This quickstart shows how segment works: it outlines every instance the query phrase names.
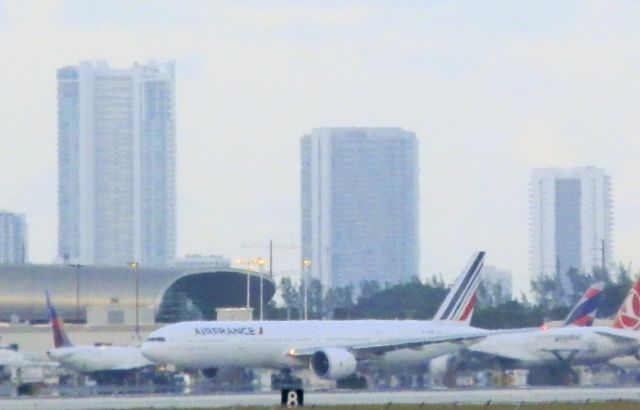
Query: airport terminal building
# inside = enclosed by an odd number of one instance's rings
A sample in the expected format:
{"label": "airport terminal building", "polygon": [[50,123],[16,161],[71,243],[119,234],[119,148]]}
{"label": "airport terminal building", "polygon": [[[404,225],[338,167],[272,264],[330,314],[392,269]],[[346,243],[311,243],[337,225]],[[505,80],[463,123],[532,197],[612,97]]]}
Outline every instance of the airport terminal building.
{"label": "airport terminal building", "polygon": [[35,358],[44,359],[46,350],[52,347],[52,337],[49,325],[45,299],[45,290],[49,292],[60,316],[64,319],[67,331],[73,343],[80,345],[99,343],[118,345],[136,345],[150,332],[165,324],[185,320],[216,319],[216,309],[247,307],[247,276],[249,280],[249,304],[257,314],[259,310],[261,282],[264,306],[272,298],[276,290],[275,283],[268,274],[224,267],[198,268],[136,268],[99,266],[39,265],[22,265],[0,265],[0,334],[2,346],[16,344],[21,351],[35,353]]}
{"label": "airport terminal building", "polygon": [[[262,276],[263,299],[266,304],[275,294],[275,283],[268,274],[230,268],[203,268],[199,269],[171,268],[136,268],[101,266],[59,265],[27,265],[0,265],[0,321],[17,323],[27,321],[31,323],[43,323],[48,320],[45,304],[45,289],[49,292],[52,300],[65,321],[74,323],[122,325],[133,324],[126,313],[138,311],[138,321],[146,323],[169,323],[186,320],[215,319],[215,309],[222,307],[245,307],[247,303],[247,275],[249,279],[250,306],[257,308],[260,300],[260,281]],[[106,311],[109,320],[104,323],[92,323],[91,318],[96,318],[99,311]]]}

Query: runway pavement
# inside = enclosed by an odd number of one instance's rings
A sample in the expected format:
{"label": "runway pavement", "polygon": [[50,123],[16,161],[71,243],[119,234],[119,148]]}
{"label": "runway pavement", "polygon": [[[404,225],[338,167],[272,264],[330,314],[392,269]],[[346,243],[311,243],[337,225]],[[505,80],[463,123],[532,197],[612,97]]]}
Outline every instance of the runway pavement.
{"label": "runway pavement", "polygon": [[[341,391],[308,393],[305,399],[306,405],[336,405],[400,403],[407,404],[416,403],[438,404],[451,403],[485,403],[490,400],[495,404],[502,403],[571,402],[627,400],[640,402],[640,388],[612,388],[590,387],[586,388],[509,389],[498,389],[476,390],[467,389],[416,391],[370,392],[353,392]],[[275,393],[248,393],[246,394],[229,394],[162,396],[123,396],[64,398],[34,398],[0,399],[0,408],[4,410],[25,409],[51,410],[102,409],[126,409],[149,408],[159,409],[200,408],[209,408],[239,406],[260,406],[271,407],[279,404],[279,395]]]}

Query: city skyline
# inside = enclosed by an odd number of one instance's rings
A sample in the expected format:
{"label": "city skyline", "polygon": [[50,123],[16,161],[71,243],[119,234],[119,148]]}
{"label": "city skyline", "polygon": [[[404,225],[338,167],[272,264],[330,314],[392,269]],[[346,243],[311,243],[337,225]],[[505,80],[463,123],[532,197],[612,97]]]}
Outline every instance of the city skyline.
{"label": "city skyline", "polygon": [[146,266],[170,266],[175,258],[175,202],[175,126],[174,63],[157,64],[153,62],[134,65],[126,69],[110,67],[106,61],[85,61],[76,66],[66,66],[57,70],[58,92],[58,198],[59,210],[58,233],[58,258],[65,263],[93,265],[123,265],[135,261]]}
{"label": "city skyline", "polygon": [[27,224],[25,215],[6,211],[0,209],[0,264],[23,264],[28,262],[28,247]]}
{"label": "city skyline", "polygon": [[614,225],[611,198],[611,179],[602,168],[585,167],[581,168],[540,168],[532,170],[530,203],[531,231],[530,247],[531,253],[531,275],[544,275],[552,278],[559,277],[565,290],[571,289],[571,284],[566,272],[573,269],[590,274],[599,269],[608,270],[614,279],[617,269],[613,251],[615,242],[612,233]]}
{"label": "city skyline", "polygon": [[[250,253],[240,245],[246,241],[288,243],[299,233],[298,137],[317,126],[370,126],[399,125],[420,136],[421,246],[421,273],[441,273],[451,281],[471,250],[485,248],[489,263],[514,272],[514,289],[528,289],[529,270],[528,185],[533,167],[599,166],[615,180],[615,259],[630,263],[638,260],[640,188],[636,159],[640,153],[635,99],[640,86],[636,77],[640,8],[635,3],[570,3],[537,5],[535,14],[527,4],[503,4],[497,10],[480,4],[414,3],[391,7],[391,3],[359,4],[328,3],[303,7],[292,3],[235,6],[194,2],[187,6],[143,3],[118,8],[110,2],[74,3],[0,2],[0,43],[22,45],[9,48],[0,91],[3,109],[0,115],[0,205],[28,215],[31,261],[50,262],[57,254],[55,69],[82,60],[104,59],[118,67],[149,59],[176,60],[177,135],[183,136],[177,154],[178,204],[178,253],[224,254],[232,258]],[[299,260],[290,265],[275,268],[297,271]]]}
{"label": "city skyline", "polygon": [[316,128],[300,139],[301,170],[301,258],[309,264],[308,271],[312,277],[320,280],[324,288],[342,287],[350,285],[358,286],[362,281],[374,280],[380,283],[393,283],[406,282],[419,275],[419,257],[420,253],[418,229],[419,218],[418,143],[414,133],[399,128]]}
{"label": "city skyline", "polygon": [[612,270],[616,268],[613,252],[614,239],[612,233],[614,225],[611,198],[611,179],[602,168],[585,167],[581,168],[539,168],[532,170],[531,179],[531,272],[551,276],[558,274],[563,275],[571,268],[589,273],[598,268]]}

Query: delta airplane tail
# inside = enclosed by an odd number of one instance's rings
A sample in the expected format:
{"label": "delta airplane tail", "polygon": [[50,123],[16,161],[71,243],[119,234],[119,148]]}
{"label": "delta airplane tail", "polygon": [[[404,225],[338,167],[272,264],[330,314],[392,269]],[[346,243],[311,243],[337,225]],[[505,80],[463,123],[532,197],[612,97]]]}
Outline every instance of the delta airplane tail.
{"label": "delta airplane tail", "polygon": [[469,326],[476,301],[476,294],[480,279],[480,273],[484,263],[485,252],[481,251],[473,254],[467,266],[450,291],[435,315],[433,320],[458,322]]}
{"label": "delta airplane tail", "polygon": [[564,323],[564,326],[586,327],[592,326],[599,305],[603,296],[604,282],[599,282],[592,285],[584,294],[568,315]]}
{"label": "delta airplane tail", "polygon": [[48,291],[45,291],[48,314],[52,329],[55,348],[65,347],[69,347],[73,346],[68,337],[64,329],[64,324],[62,318],[58,317],[57,312],[51,301]]}
{"label": "delta airplane tail", "polygon": [[612,325],[613,328],[631,330],[640,330],[640,279],[634,283],[625,300],[620,308]]}

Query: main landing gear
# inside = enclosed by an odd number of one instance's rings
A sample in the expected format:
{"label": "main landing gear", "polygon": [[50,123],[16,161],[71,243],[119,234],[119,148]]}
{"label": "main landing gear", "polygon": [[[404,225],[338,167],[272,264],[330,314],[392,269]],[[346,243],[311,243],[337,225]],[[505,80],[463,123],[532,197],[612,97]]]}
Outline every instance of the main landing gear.
{"label": "main landing gear", "polygon": [[271,386],[273,390],[280,390],[281,394],[281,405],[290,408],[298,407],[304,405],[304,393],[302,379],[293,376],[291,369],[285,368],[278,374],[273,374],[271,377]]}

